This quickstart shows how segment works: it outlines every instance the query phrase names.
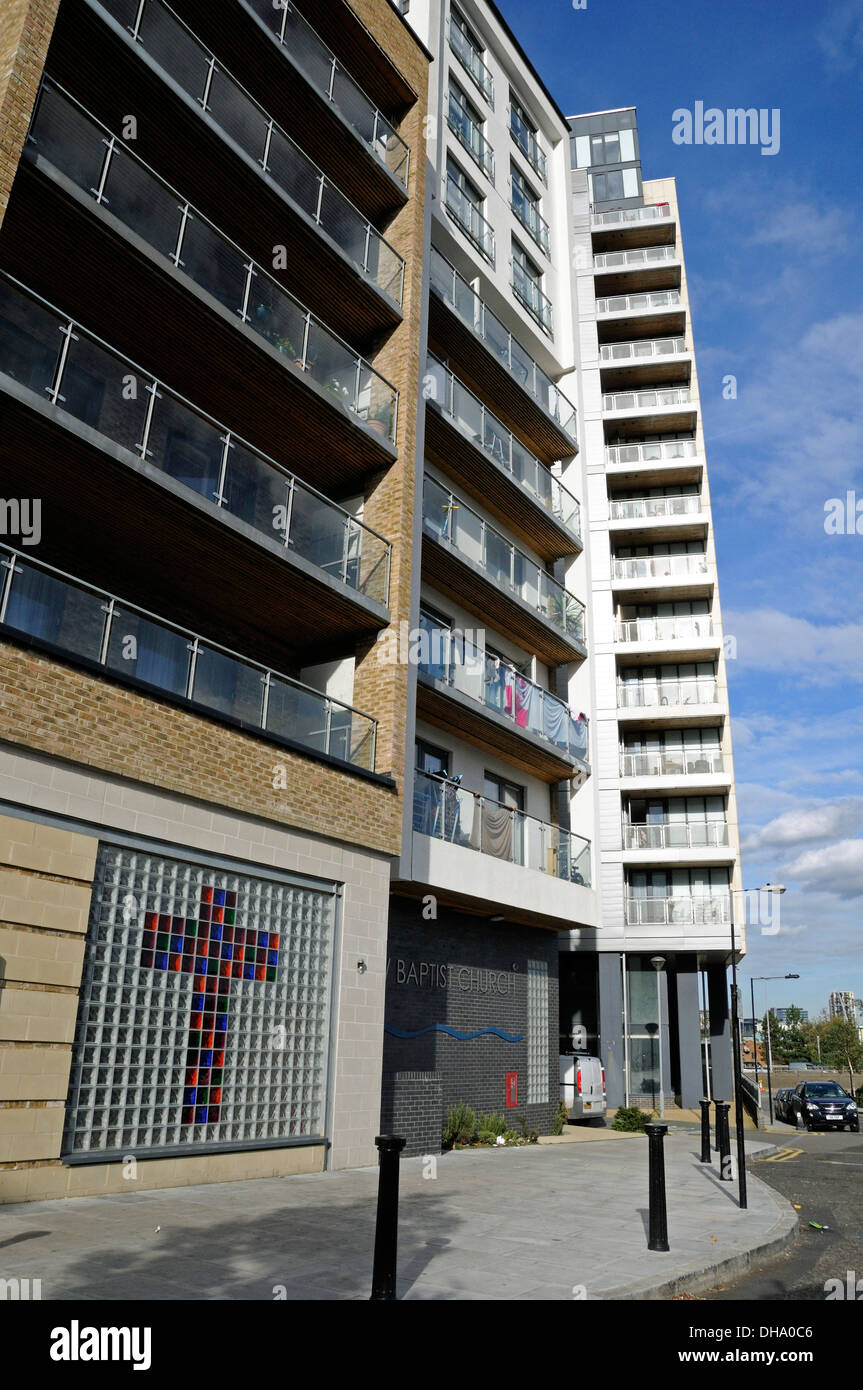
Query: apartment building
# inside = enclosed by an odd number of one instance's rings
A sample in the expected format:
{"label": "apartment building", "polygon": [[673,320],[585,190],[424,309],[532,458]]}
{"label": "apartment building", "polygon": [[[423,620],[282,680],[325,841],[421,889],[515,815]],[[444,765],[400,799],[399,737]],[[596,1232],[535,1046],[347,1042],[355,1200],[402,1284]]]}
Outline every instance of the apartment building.
{"label": "apartment building", "polygon": [[390,931],[382,1125],[407,1133],[412,1149],[438,1148],[442,1115],[459,1101],[548,1133],[558,1101],[558,934],[563,922],[596,934],[591,768],[588,587],[569,261],[570,174],[568,124],[498,11],[488,3],[411,2],[406,17],[432,55],[426,147],[430,228],[427,280],[427,339],[420,423],[422,495],[417,501],[412,626],[419,639],[409,673],[409,742],[414,741],[413,765],[407,768],[402,854],[394,873]]}
{"label": "apartment building", "polygon": [[331,0],[325,5],[231,0],[15,0],[2,17],[0,296],[2,543],[0,753],[0,1184],[5,1200],[113,1191],[371,1163],[378,1130],[390,865],[401,849],[408,671],[379,661],[378,634],[411,618],[422,289],[428,55],[388,0]]}
{"label": "apartment building", "polygon": [[853,991],[832,991],[829,996],[829,1013],[830,1019],[840,1019],[857,1026],[857,1008]]}
{"label": "apartment building", "polygon": [[[731,1095],[727,980],[733,903],[742,907],[726,664],[697,373],[675,180],[643,179],[635,108],[576,116],[570,120],[573,188],[572,243],[578,333],[593,631],[591,666],[594,687],[593,770],[597,801],[598,881],[601,921],[596,987],[586,970],[580,933],[569,934],[571,998],[588,1012],[598,998],[597,1031],[606,1063],[609,1103],[655,1102],[660,1089],[692,1107],[711,1084],[713,1096]],[[713,1077],[703,1075],[700,1011],[706,1020]],[[742,915],[738,910],[736,945],[744,950]]]}

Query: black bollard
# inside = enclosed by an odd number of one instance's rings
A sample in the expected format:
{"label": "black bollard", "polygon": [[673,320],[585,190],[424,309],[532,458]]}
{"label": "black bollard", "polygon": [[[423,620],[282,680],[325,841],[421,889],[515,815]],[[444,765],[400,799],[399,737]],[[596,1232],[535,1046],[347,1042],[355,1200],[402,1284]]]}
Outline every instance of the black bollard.
{"label": "black bollard", "polygon": [[700,1100],[701,1114],[701,1163],[711,1163],[710,1107],[711,1102],[708,1098]]}
{"label": "black bollard", "polygon": [[731,1169],[730,1151],[729,1102],[716,1100],[715,1104],[716,1108],[717,1145],[719,1150],[720,1180],[733,1181],[733,1175]]}
{"label": "black bollard", "polygon": [[663,1140],[668,1131],[668,1126],[663,1124],[650,1123],[645,1125],[649,1146],[649,1230],[648,1249],[652,1251],[667,1252],[669,1248],[668,1239]]}
{"label": "black bollard", "polygon": [[379,1180],[373,1270],[373,1285],[369,1301],[396,1301],[399,1177],[400,1154],[406,1143],[405,1138],[392,1135],[381,1135],[374,1139],[379,1152]]}

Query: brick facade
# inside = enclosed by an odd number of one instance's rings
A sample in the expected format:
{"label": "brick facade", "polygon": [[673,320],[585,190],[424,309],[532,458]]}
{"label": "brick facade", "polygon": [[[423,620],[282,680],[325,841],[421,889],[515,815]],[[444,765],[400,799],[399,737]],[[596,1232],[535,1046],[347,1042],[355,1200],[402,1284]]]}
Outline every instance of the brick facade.
{"label": "brick facade", "polygon": [[382,1088],[381,1133],[409,1136],[402,1157],[439,1153],[441,1149],[442,1086],[443,1080],[441,1072],[398,1072],[384,1074]]}
{"label": "brick facade", "polygon": [[4,0],[0,13],[0,225],[3,220],[16,170],[26,136],[60,0]]}

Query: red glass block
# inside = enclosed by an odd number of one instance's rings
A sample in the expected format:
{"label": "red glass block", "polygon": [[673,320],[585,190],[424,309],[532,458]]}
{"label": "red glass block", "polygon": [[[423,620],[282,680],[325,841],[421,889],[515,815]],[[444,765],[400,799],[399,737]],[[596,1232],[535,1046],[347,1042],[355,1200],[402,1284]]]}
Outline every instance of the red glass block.
{"label": "red glass block", "polygon": [[213,887],[204,885],[201,890],[201,903],[212,903],[213,899]]}

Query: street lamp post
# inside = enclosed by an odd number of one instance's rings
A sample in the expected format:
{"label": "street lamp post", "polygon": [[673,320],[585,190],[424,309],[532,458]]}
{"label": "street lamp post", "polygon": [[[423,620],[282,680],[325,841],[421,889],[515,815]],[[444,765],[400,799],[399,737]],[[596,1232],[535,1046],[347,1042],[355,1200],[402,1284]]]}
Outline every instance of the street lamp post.
{"label": "street lamp post", "polygon": [[658,956],[653,956],[650,961],[656,972],[657,986],[657,1006],[658,1010],[659,1080],[660,1114],[660,1120],[665,1120],[663,1076],[662,1016],[661,999],[661,972],[665,964],[665,958]]}
{"label": "street lamp post", "polygon": [[800,979],[799,973],[787,973],[789,974],[766,977],[751,977],[751,987],[753,1003],[753,1016],[754,1014],[754,981],[765,982],[765,1017],[767,1074],[770,1123],[772,1126],[774,1119],[771,1070],[772,1066],[772,1058],[771,1035],[767,994],[766,982],[781,979]]}

